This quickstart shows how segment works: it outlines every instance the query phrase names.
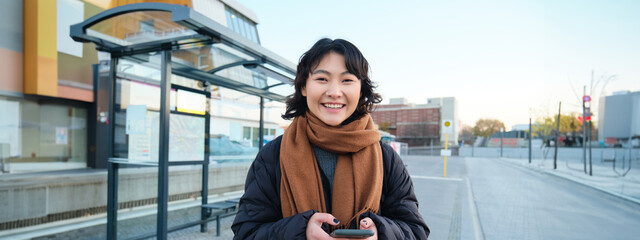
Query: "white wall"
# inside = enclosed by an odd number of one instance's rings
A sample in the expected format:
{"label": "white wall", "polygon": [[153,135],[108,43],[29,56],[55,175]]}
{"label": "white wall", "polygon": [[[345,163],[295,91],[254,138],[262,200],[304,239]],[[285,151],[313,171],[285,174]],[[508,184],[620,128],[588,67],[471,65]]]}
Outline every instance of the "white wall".
{"label": "white wall", "polygon": [[224,5],[222,2],[215,0],[192,0],[193,8],[194,10],[215,21],[222,25],[227,26],[225,11]]}

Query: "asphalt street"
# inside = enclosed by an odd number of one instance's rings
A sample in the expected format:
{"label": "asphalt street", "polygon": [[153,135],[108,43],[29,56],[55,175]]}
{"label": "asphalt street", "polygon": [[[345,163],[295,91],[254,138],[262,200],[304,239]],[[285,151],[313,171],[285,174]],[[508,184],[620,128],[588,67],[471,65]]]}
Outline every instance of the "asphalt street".
{"label": "asphalt street", "polygon": [[640,207],[600,191],[557,177],[523,168],[498,159],[480,158],[448,158],[447,177],[443,179],[443,157],[405,156],[404,160],[413,179],[416,193],[420,202],[420,211],[432,232],[430,239],[624,239],[636,239],[640,234]]}

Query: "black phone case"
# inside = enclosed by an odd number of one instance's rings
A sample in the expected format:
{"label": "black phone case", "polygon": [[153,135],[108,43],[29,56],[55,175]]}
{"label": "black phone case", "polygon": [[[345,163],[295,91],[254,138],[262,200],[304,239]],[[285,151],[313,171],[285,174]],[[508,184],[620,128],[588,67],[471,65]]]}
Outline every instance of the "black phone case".
{"label": "black phone case", "polygon": [[374,232],[371,230],[351,229],[339,229],[337,230],[336,230],[330,234],[332,237],[341,238],[350,238],[361,239],[373,236]]}

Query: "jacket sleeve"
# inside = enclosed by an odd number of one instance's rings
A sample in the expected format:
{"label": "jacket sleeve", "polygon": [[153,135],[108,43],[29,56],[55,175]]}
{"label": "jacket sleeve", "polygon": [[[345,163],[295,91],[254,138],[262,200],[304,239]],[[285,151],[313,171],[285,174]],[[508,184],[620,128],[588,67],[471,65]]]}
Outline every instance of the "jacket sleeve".
{"label": "jacket sleeve", "polygon": [[388,145],[382,143],[383,155],[385,158],[385,175],[383,191],[383,200],[378,214],[370,213],[365,213],[363,216],[371,218],[376,225],[379,239],[427,239],[430,231],[423,219],[418,210],[418,202],[414,190],[412,181],[399,155]]}
{"label": "jacket sleeve", "polygon": [[245,193],[241,198],[238,212],[231,227],[234,233],[234,239],[306,239],[306,226],[309,218],[316,212],[312,210],[294,215],[286,218],[282,218],[279,190],[279,185],[276,168],[279,168],[278,161],[279,141],[274,140],[263,147],[250,168],[247,177],[245,185]]}

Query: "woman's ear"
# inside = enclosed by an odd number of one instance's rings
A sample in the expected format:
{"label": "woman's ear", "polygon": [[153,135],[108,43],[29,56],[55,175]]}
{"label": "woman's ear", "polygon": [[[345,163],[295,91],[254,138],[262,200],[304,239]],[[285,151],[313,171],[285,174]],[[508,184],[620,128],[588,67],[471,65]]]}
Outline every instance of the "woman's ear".
{"label": "woman's ear", "polygon": [[306,90],[304,85],[301,89],[301,92],[302,96],[307,97],[307,95]]}

